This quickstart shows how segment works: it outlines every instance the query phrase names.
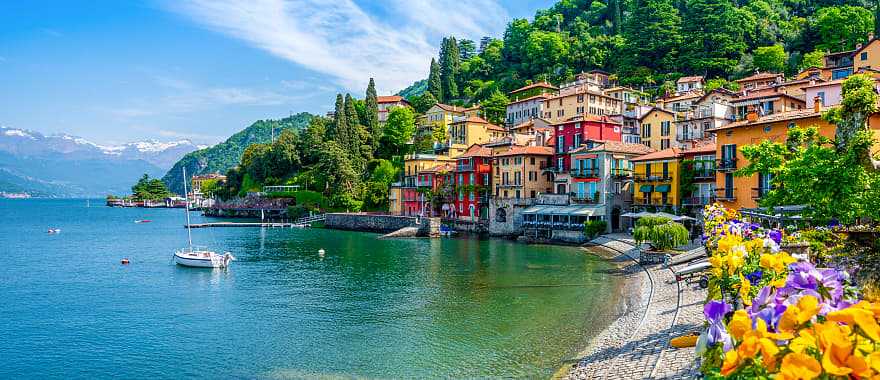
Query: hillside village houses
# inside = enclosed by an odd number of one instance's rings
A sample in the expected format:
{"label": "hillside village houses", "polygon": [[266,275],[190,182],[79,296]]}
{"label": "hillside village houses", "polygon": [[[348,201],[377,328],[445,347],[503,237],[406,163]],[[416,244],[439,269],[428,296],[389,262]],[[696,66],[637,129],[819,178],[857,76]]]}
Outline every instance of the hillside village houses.
{"label": "hillside village houses", "polygon": [[389,114],[391,110],[396,107],[402,107],[409,106],[409,102],[404,99],[403,97],[395,95],[396,96],[377,96],[378,114],[378,119],[380,123],[384,125],[387,120]]}
{"label": "hillside village houses", "polygon": [[[835,127],[821,119],[822,111],[840,104],[843,78],[854,73],[869,73],[880,80],[880,42],[873,37],[852,51],[827,53],[823,67],[809,67],[788,80],[783,74],[760,72],[735,81],[741,87],[737,92],[719,87],[706,91],[706,77],[688,76],[676,80],[675,91],[652,100],[642,91],[619,86],[610,74],[596,70],[577,75],[574,81],[556,86],[546,82],[531,83],[511,92],[503,126],[486,121],[479,106],[469,108],[437,103],[418,119],[418,133],[441,134],[445,136],[431,151],[406,156],[403,177],[389,191],[390,213],[407,215],[441,216],[457,228],[499,235],[574,240],[583,239],[582,224],[584,220],[606,220],[608,232],[626,230],[633,222],[624,214],[635,211],[668,211],[696,217],[704,205],[717,201],[734,208],[755,208],[773,182],[768,175],[737,177],[732,173],[746,164],[740,148],[764,140],[784,141],[787,130],[793,126],[818,126],[822,135],[833,137]],[[383,97],[384,109],[405,105],[403,98]],[[880,137],[880,115],[873,115],[868,121]],[[684,184],[681,178],[684,170],[693,174]]]}

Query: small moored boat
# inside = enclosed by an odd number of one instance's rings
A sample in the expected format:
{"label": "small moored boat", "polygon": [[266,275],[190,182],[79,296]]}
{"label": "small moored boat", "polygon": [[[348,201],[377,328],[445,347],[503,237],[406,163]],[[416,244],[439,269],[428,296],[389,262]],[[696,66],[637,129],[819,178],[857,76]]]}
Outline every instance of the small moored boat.
{"label": "small moored boat", "polygon": [[[202,247],[194,247],[192,243],[192,237],[191,232],[192,226],[190,220],[188,199],[185,200],[186,216],[186,226],[188,237],[188,247],[176,251],[173,256],[175,264],[183,266],[202,268],[227,268],[230,262],[236,259],[228,251],[221,255]],[[186,183],[185,167],[183,173],[184,193],[187,194]]]}
{"label": "small moored boat", "polygon": [[145,223],[149,223],[153,221],[150,220],[135,220],[134,223],[138,224]]}

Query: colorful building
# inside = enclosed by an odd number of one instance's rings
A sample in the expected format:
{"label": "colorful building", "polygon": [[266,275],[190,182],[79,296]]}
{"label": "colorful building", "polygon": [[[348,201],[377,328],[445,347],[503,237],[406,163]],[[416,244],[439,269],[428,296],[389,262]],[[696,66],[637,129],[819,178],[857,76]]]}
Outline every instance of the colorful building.
{"label": "colorful building", "polygon": [[715,198],[716,172],[715,166],[716,162],[716,145],[714,142],[696,146],[682,151],[682,173],[686,170],[692,174],[689,186],[690,189],[682,189],[682,193],[681,206],[692,209],[692,214],[696,215],[700,215],[704,206],[713,202]]}
{"label": "colorful building", "polygon": [[702,91],[706,79],[702,76],[686,76],[679,78],[676,82],[676,90],[678,94],[685,93],[695,91]]}
{"label": "colorful building", "polygon": [[630,209],[632,202],[633,165],[631,159],[653,152],[653,149],[641,144],[634,144],[615,141],[591,142],[571,152],[572,168],[570,172],[572,180],[571,191],[571,203],[579,203],[594,204],[601,206],[601,210],[597,211],[596,215],[605,215],[605,220],[609,222],[608,231],[618,231],[627,226],[620,215]]}
{"label": "colorful building", "polygon": [[656,150],[663,150],[675,146],[676,133],[675,128],[676,114],[666,109],[654,107],[649,111],[644,113],[639,119],[640,139],[641,143]]}
{"label": "colorful building", "polygon": [[392,109],[398,107],[405,107],[410,105],[403,97],[394,95],[396,96],[377,96],[378,114],[378,119],[380,124],[384,124],[387,120],[389,114]]}
{"label": "colorful building", "polygon": [[866,69],[869,70],[880,71],[880,42],[871,32],[868,36],[868,40],[864,45],[859,44],[854,52],[852,58],[853,68],[853,72],[858,72]]}
{"label": "colorful building", "polygon": [[455,157],[465,152],[471,146],[475,144],[484,144],[504,137],[507,133],[504,128],[493,124],[482,118],[477,116],[457,117],[449,126],[447,134],[447,142],[441,149],[447,151],[450,157]]}
{"label": "colorful building", "polygon": [[678,148],[674,147],[644,155],[631,159],[634,167],[634,185],[633,208],[641,210],[668,210],[675,211],[680,208],[679,173],[679,167],[683,152]]}
{"label": "colorful building", "polygon": [[544,118],[553,123],[564,121],[574,116],[583,115],[599,116],[619,114],[621,111],[623,102],[620,100],[605,94],[597,87],[590,83],[584,83],[561,88],[559,95],[545,100],[544,109]]}
{"label": "colorful building", "polygon": [[795,127],[818,126],[821,135],[833,138],[837,127],[821,119],[821,109],[816,108],[793,111],[764,116],[759,116],[753,111],[746,119],[735,122],[714,130],[717,145],[715,155],[718,160],[716,166],[717,173],[715,187],[717,200],[726,206],[736,209],[757,207],[758,200],[769,190],[772,179],[769,174],[744,177],[733,176],[736,170],[748,164],[741,153],[741,147],[759,143],[766,140],[781,142],[786,141],[788,129]]}
{"label": "colorful building", "polygon": [[417,134],[421,136],[426,136],[431,135],[435,128],[441,128],[448,133],[448,126],[452,123],[454,118],[464,116],[465,114],[465,108],[445,104],[441,103],[437,103],[426,111],[424,115],[418,119]]}
{"label": "colorful building", "polygon": [[[689,110],[678,114],[675,121],[675,140],[680,143],[686,143],[711,137],[709,130],[720,127],[734,120],[734,109],[731,103],[738,96],[734,92],[721,88],[710,91],[694,102]],[[679,144],[680,148],[685,144]]]}
{"label": "colorful building", "polygon": [[784,75],[781,73],[759,72],[754,74],[734,81],[740,85],[740,89],[744,91],[758,89],[772,86],[784,82]]}
{"label": "colorful building", "polygon": [[552,174],[546,170],[550,166],[550,161],[553,156],[553,148],[544,146],[515,146],[504,152],[495,155],[494,186],[494,197],[499,198],[534,199],[540,194],[553,192]]}
{"label": "colorful building", "polygon": [[507,106],[507,110],[506,124],[509,126],[520,124],[528,121],[534,118],[544,117],[544,101],[549,98],[555,95],[559,89],[546,82],[533,83],[510,92],[510,102]]}
{"label": "colorful building", "polygon": [[581,115],[553,125],[554,129],[554,141],[555,153],[553,167],[556,172],[554,179],[557,193],[564,194],[569,192],[571,161],[570,152],[585,144],[588,140],[599,141],[622,141],[622,132],[620,124],[608,116]]}
{"label": "colorful building", "polygon": [[429,199],[425,196],[425,190],[429,190],[433,188],[434,184],[434,176],[426,177],[423,172],[445,163],[454,161],[447,157],[428,154],[412,154],[404,157],[404,171],[402,177],[402,181],[398,184],[400,204],[399,209],[401,215],[420,215],[424,216],[426,211],[430,209]]}
{"label": "colorful building", "polygon": [[770,87],[751,91],[747,91],[741,96],[731,101],[731,105],[735,108],[735,112],[737,120],[744,119],[749,112],[753,109],[757,110],[759,115],[764,116],[803,109],[806,104],[804,99],[784,92],[779,92],[777,88]]}
{"label": "colorful building", "polygon": [[474,221],[487,220],[489,213],[489,197],[492,187],[492,176],[493,154],[492,150],[481,145],[473,144],[464,153],[457,157],[452,182],[452,203],[444,211],[449,217],[461,220]]}

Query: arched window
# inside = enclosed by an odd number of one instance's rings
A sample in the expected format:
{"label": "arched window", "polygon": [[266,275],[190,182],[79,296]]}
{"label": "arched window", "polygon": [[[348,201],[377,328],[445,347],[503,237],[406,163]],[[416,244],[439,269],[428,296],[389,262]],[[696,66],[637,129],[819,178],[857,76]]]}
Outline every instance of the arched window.
{"label": "arched window", "polygon": [[498,208],[496,211],[496,222],[503,223],[507,222],[506,221],[506,210],[503,208]]}

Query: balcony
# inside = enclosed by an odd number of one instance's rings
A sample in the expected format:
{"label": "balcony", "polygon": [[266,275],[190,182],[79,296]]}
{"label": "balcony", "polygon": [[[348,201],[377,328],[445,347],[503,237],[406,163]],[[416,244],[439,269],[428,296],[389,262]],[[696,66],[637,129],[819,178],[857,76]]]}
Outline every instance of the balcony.
{"label": "balcony", "polygon": [[722,201],[732,201],[736,200],[736,189],[734,188],[724,189],[726,188],[720,188],[715,190],[716,192],[716,199]]}
{"label": "balcony", "polygon": [[416,181],[416,187],[432,187],[432,182],[428,180],[420,180]]}
{"label": "balcony", "polygon": [[473,171],[474,167],[474,165],[472,164],[458,164],[456,167],[456,171],[461,172],[469,171]]}
{"label": "balcony", "polygon": [[694,173],[694,180],[714,180],[716,176],[716,173],[714,169],[699,169],[701,170],[696,170]]}
{"label": "balcony", "polygon": [[726,172],[729,171],[733,171],[737,169],[736,158],[722,158],[717,161],[716,170]]}
{"label": "balcony", "polygon": [[686,197],[682,199],[682,205],[687,206],[703,206],[709,204],[713,202],[715,198],[714,196],[702,196],[698,197]]}
{"label": "balcony", "polygon": [[612,168],[611,171],[611,176],[617,178],[627,178],[632,177],[633,173],[631,169],[621,168]]}
{"label": "balcony", "polygon": [[580,169],[574,169],[570,171],[570,175],[575,178],[600,178],[600,172],[599,168],[582,168]]}
{"label": "balcony", "polygon": [[767,195],[772,188],[768,187],[761,187],[757,188],[752,188],[752,199],[757,200],[759,200]]}
{"label": "balcony", "polygon": [[643,175],[637,175],[633,178],[635,182],[668,182],[673,179],[668,175],[670,174],[654,175],[647,176]]}
{"label": "balcony", "polygon": [[596,204],[600,203],[600,197],[596,196],[588,196],[590,195],[572,193],[570,196],[571,203],[578,204]]}

